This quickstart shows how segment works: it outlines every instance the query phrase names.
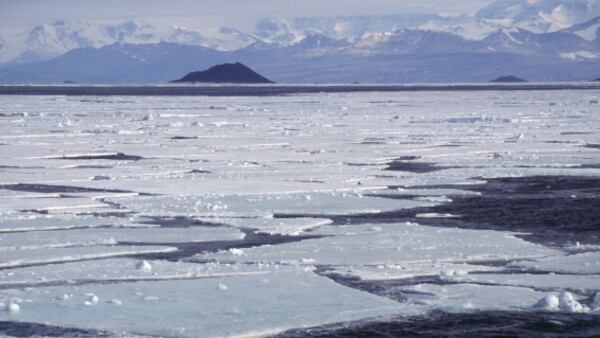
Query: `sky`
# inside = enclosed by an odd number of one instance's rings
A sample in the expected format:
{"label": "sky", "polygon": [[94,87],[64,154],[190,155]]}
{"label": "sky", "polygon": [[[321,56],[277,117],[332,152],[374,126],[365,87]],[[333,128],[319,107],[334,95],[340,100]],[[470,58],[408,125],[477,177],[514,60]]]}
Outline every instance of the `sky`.
{"label": "sky", "polygon": [[424,13],[450,15],[472,14],[493,1],[489,0],[465,0],[461,1],[439,0],[50,0],[0,0],[0,31],[31,29],[36,24],[53,22],[57,20],[103,21],[105,22],[130,20],[134,19],[163,24],[183,26],[196,29],[205,29],[211,27],[231,26],[237,28],[251,28],[262,18],[283,18],[309,16],[366,15]]}

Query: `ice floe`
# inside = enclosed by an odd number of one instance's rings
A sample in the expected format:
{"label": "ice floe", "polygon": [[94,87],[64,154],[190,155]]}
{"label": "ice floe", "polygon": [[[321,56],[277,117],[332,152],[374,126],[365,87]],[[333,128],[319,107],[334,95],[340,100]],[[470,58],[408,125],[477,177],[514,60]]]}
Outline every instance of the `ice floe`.
{"label": "ice floe", "polygon": [[243,256],[233,256],[226,252],[197,255],[194,259],[220,259],[249,262],[277,262],[303,265],[302,259],[308,258],[312,259],[310,265],[364,265],[437,262],[460,263],[531,258],[550,256],[559,254],[559,252],[521,240],[509,234],[500,232],[433,228],[410,223],[376,225],[381,229],[375,231],[370,225],[322,227],[313,233],[327,235],[327,237],[273,246],[266,246],[246,249]]}
{"label": "ice floe", "polygon": [[588,253],[583,253],[568,255],[560,255],[536,260],[519,262],[514,264],[516,266],[535,269],[538,270],[571,273],[587,273],[596,275],[600,274],[600,252],[586,252]]}
{"label": "ice floe", "polygon": [[[243,335],[252,332],[258,335],[280,332],[290,328],[402,313],[415,314],[420,311],[377,296],[343,287],[326,278],[317,276],[312,273],[286,268],[270,272],[265,275],[225,276],[212,279],[194,280],[139,282],[124,284],[89,285],[40,288],[9,291],[4,294],[29,300],[23,307],[17,320],[51,323],[55,325],[102,329],[114,332],[135,332],[139,334],[186,337]],[[69,300],[55,300],[66,292],[74,294]],[[118,299],[121,305],[115,306],[114,302],[103,302],[102,299]]]}

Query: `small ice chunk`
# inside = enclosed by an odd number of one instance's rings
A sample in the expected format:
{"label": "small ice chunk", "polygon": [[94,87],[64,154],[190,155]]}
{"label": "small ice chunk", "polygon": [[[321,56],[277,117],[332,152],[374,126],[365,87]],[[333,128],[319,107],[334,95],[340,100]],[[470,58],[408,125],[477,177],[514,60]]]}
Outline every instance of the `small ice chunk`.
{"label": "small ice chunk", "polygon": [[12,314],[15,314],[19,312],[20,310],[20,305],[13,301],[11,301],[5,304],[4,303],[0,303],[0,309],[4,309],[3,310]]}
{"label": "small ice chunk", "polygon": [[228,250],[230,254],[234,255],[235,256],[242,256],[244,253],[245,252],[241,249],[236,248],[232,248]]}
{"label": "small ice chunk", "polygon": [[594,299],[591,306],[594,312],[600,312],[600,292],[597,292],[595,295]]}
{"label": "small ice chunk", "polygon": [[206,210],[212,211],[227,210],[228,206],[227,205],[217,201],[213,203],[209,202],[201,201],[199,201],[195,203],[195,208],[200,208]]}
{"label": "small ice chunk", "polygon": [[92,177],[91,176],[90,180],[95,181],[107,180],[111,180],[111,178],[110,176],[102,175],[97,175]]}
{"label": "small ice chunk", "polygon": [[121,306],[122,305],[122,301],[118,299],[113,299],[109,301],[109,303],[117,306]]}
{"label": "small ice chunk", "polygon": [[445,213],[442,214],[438,213],[419,213],[414,216],[417,218],[458,218],[461,216]]}
{"label": "small ice chunk", "polygon": [[56,297],[57,300],[70,300],[72,297],[72,295],[68,294],[64,294],[61,296]]}
{"label": "small ice chunk", "polygon": [[562,291],[559,296],[553,295],[548,295],[541,299],[535,306],[535,308],[546,311],[559,311],[571,313],[578,313],[589,312],[590,309],[585,306],[581,304],[574,298],[573,294],[567,291]]}
{"label": "small ice chunk", "polygon": [[139,261],[136,265],[136,269],[146,273],[148,273],[152,271],[152,267],[149,262],[145,261],[147,260],[141,260],[143,261]]}
{"label": "small ice chunk", "polygon": [[554,295],[547,295],[541,299],[536,303],[534,307],[541,310],[546,311],[559,311],[559,306],[560,302],[558,296]]}
{"label": "small ice chunk", "polygon": [[452,280],[454,273],[452,270],[441,270],[439,274],[439,278],[444,281],[447,281]]}
{"label": "small ice chunk", "polygon": [[562,291],[559,297],[560,304],[559,305],[560,310],[566,312],[575,313],[588,312],[589,310],[588,308],[578,302],[571,293],[567,291]]}
{"label": "small ice chunk", "polygon": [[516,141],[524,139],[524,134],[522,133],[518,133],[520,134],[516,134],[509,138],[510,140],[515,141]]}
{"label": "small ice chunk", "polygon": [[92,293],[88,293],[86,294],[85,294],[87,298],[84,304],[89,306],[94,305],[96,305],[99,301],[99,300],[98,296]]}
{"label": "small ice chunk", "polygon": [[415,200],[429,202],[451,202],[453,201],[445,196],[421,196],[423,197],[419,197],[415,198]]}
{"label": "small ice chunk", "polygon": [[9,303],[7,308],[9,312],[15,314],[13,313],[18,313],[20,311],[20,307],[19,304],[10,302],[12,303]]}
{"label": "small ice chunk", "polygon": [[220,283],[218,285],[218,289],[223,291],[228,290],[228,286],[224,284]]}
{"label": "small ice chunk", "polygon": [[145,301],[157,301],[161,299],[157,296],[146,296],[142,298]]}

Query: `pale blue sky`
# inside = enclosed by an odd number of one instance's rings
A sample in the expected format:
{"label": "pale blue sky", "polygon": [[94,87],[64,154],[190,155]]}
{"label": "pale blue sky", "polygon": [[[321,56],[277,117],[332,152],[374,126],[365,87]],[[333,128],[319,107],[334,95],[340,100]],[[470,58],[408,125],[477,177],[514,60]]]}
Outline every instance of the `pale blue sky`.
{"label": "pale blue sky", "polygon": [[266,17],[330,16],[341,15],[423,13],[432,13],[450,15],[471,14],[493,1],[491,0],[466,0],[462,1],[440,0],[103,0],[0,0],[0,30],[26,29],[36,24],[50,22],[57,20],[108,21],[118,21],[136,19],[152,22],[160,22],[200,29],[212,27],[229,26],[240,28],[249,28],[259,20]]}

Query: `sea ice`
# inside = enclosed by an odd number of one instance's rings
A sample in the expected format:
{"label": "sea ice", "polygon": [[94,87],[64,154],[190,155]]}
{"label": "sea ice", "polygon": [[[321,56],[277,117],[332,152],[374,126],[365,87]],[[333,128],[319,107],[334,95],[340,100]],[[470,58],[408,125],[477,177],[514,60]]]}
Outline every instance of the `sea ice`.
{"label": "sea ice", "polygon": [[[599,255],[592,233],[588,243],[564,248],[550,248],[520,239],[516,232],[443,228],[444,222],[468,222],[456,214],[419,212],[418,224],[386,219],[396,212],[448,203],[456,198],[478,198],[478,192],[468,191],[470,184],[484,184],[487,178],[550,175],[598,176],[598,128],[600,121],[596,91],[434,92],[309,94],[267,97],[108,97],[0,96],[0,296],[4,319],[81,328],[96,328],[123,335],[190,336],[266,335],[293,328],[385,316],[424,314],[428,311],[535,310],[532,305],[544,298],[538,307],[570,312],[587,310],[576,297],[598,293]],[[362,285],[382,287],[381,293],[368,293],[342,284],[345,278]],[[600,311],[599,295],[590,303],[591,310]],[[205,242],[207,250],[186,261],[176,260],[201,251]],[[384,297],[396,293],[402,296],[402,304]],[[386,170],[394,160],[410,164]],[[269,238],[285,238],[285,244],[269,244]],[[357,225],[349,214],[365,214]],[[246,241],[248,234],[265,240],[256,242]],[[7,304],[15,304],[20,311],[11,314]],[[576,296],[557,295],[562,290],[571,290]]]}
{"label": "sea ice", "polygon": [[308,265],[366,265],[441,262],[450,263],[461,263],[543,257],[560,254],[559,252],[527,242],[503,232],[436,228],[410,223],[377,225],[382,231],[373,231],[370,225],[323,227],[313,233],[322,234],[327,237],[273,246],[265,246],[245,249],[242,255],[232,255],[228,252],[201,254],[195,256],[192,260],[220,259],[241,262],[275,262],[304,265],[302,259],[312,259]]}
{"label": "sea ice", "polygon": [[[64,262],[57,264],[53,264],[15,268],[8,270],[0,270],[0,287],[19,287],[43,285],[74,284],[96,282],[100,283],[124,281],[147,280],[175,280],[213,278],[219,276],[254,274],[265,274],[270,265],[257,266],[232,264],[210,263],[201,264],[180,262],[171,262],[160,260],[154,260],[151,264],[151,272],[146,272],[135,267],[143,261],[128,258],[107,258],[87,261]],[[65,293],[61,298],[69,299],[72,293]]]}
{"label": "sea ice", "polygon": [[567,291],[562,291],[559,296],[559,308],[561,311],[573,313],[589,312],[589,308],[581,304],[574,298],[573,294]]}
{"label": "sea ice", "polygon": [[550,294],[552,295],[546,295],[535,304],[535,308],[545,311],[560,311],[559,307],[560,303],[559,297],[556,295]]}
{"label": "sea ice", "polygon": [[13,300],[11,300],[6,303],[1,303],[0,301],[0,308],[7,312],[11,314],[16,314],[20,312],[20,305],[16,302]]}
{"label": "sea ice", "polygon": [[525,287],[529,287],[541,290],[560,290],[566,288],[577,290],[582,290],[592,292],[600,289],[599,277],[597,275],[575,274],[560,274],[550,273],[546,274],[534,273],[503,273],[500,271],[481,274],[459,275],[448,276],[447,278],[454,282],[473,283],[503,285],[509,285]]}
{"label": "sea ice", "polygon": [[520,267],[531,268],[543,271],[550,271],[568,273],[575,273],[600,274],[600,252],[587,252],[585,253],[581,253],[569,255],[558,255],[536,260],[516,262],[513,265]]}
{"label": "sea ice", "polygon": [[[390,300],[341,286],[330,280],[305,271],[286,268],[281,268],[262,275],[224,276],[209,279],[182,281],[133,282],[122,284],[108,284],[50,287],[3,291],[3,294],[30,300],[19,315],[18,320],[29,322],[43,322],[55,325],[102,329],[114,332],[134,332],[138,334],[187,337],[210,336],[235,336],[253,332],[257,335],[273,334],[290,328],[338,322],[386,315],[423,313],[424,309],[413,306],[405,306]],[[56,296],[68,292],[77,294],[72,300],[55,300]],[[120,306],[107,302],[101,302],[102,299],[120,299]],[[228,286],[226,292],[215,292],[214,289],[221,289],[220,284]]]}
{"label": "sea ice", "polygon": [[593,311],[595,312],[599,312],[600,310],[600,292],[597,292],[594,297],[593,302],[591,306]]}
{"label": "sea ice", "polygon": [[92,293],[85,293],[86,299],[84,303],[84,304],[89,306],[98,304],[99,300],[98,296]]}
{"label": "sea ice", "polygon": [[293,236],[297,236],[311,231],[322,226],[333,223],[330,219],[320,218],[292,218],[288,219],[282,218],[274,218],[271,214],[260,217],[219,217],[201,218],[199,219],[209,222],[225,224],[240,228],[248,228],[255,229],[258,233],[275,234],[279,234]]}
{"label": "sea ice", "polygon": [[431,205],[426,202],[386,199],[365,196],[356,192],[329,192],[325,193],[312,193],[310,199],[306,199],[306,193],[292,193],[261,195],[184,196],[173,197],[157,196],[112,198],[107,200],[120,204],[128,209],[141,210],[148,215],[190,216],[199,218],[214,217],[220,218],[227,217],[263,217],[275,214],[319,214],[325,211],[330,214],[363,213],[373,213],[413,207]]}
{"label": "sea ice", "polygon": [[12,268],[33,265],[59,263],[107,258],[129,256],[137,254],[162,253],[173,252],[177,248],[161,246],[89,246],[85,247],[68,247],[47,249],[49,248],[28,249],[5,251],[0,258],[0,268]]}
{"label": "sea ice", "polygon": [[542,298],[534,305],[535,308],[544,311],[560,311],[570,313],[585,313],[590,311],[590,308],[578,302],[573,295],[573,294],[567,291],[562,291],[558,296],[554,294],[547,295]]}
{"label": "sea ice", "polygon": [[136,269],[141,271],[145,273],[149,273],[152,271],[152,267],[150,263],[148,261],[144,260],[142,260],[135,264]]}
{"label": "sea ice", "polygon": [[526,309],[540,298],[543,293],[527,288],[523,288],[508,286],[494,286],[470,284],[456,284],[446,285],[424,284],[417,284],[417,285],[399,288],[398,292],[400,292],[411,302],[419,304],[423,303],[429,306],[433,309],[440,309],[449,312],[455,313],[488,310],[494,311],[499,310],[511,311]]}
{"label": "sea ice", "polygon": [[500,268],[481,265],[469,264],[463,263],[459,264],[439,262],[421,263],[410,263],[406,263],[353,266],[338,266],[329,271],[338,275],[353,278],[358,278],[364,281],[407,280],[420,277],[433,277],[437,276],[444,277],[451,279],[452,276],[466,276],[473,272],[489,272],[501,270]]}

